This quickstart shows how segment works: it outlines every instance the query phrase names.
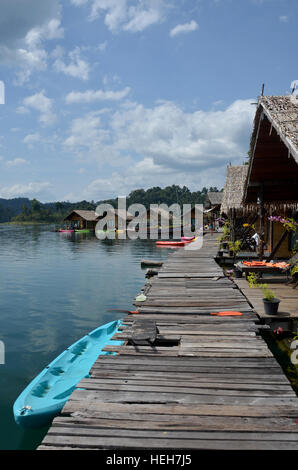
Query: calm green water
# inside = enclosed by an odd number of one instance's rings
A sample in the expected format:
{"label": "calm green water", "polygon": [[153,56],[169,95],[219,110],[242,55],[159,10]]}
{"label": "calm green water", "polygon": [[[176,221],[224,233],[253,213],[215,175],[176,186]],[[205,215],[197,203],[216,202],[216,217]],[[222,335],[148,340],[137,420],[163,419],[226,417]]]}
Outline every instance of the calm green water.
{"label": "calm green water", "polygon": [[140,265],[141,258],[165,259],[168,253],[167,249],[157,249],[154,242],[135,240],[100,241],[93,234],[61,234],[53,231],[54,226],[19,226],[0,224],[0,340],[5,344],[5,364],[0,366],[0,450],[34,449],[38,446],[47,430],[25,431],[16,425],[13,418],[12,407],[15,400],[28,383],[50,362],[67,347],[91,330],[109,321],[122,318],[124,314],[106,312],[111,308],[135,309],[132,304],[133,300],[145,283],[145,272]]}

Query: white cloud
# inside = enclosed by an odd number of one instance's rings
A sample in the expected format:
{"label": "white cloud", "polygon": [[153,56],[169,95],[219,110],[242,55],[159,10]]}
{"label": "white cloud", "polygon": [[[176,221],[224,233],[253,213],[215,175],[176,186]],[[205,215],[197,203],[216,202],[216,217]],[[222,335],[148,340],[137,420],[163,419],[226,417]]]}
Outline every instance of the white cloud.
{"label": "white cloud", "polygon": [[67,149],[87,161],[91,161],[117,168],[117,171],[107,178],[103,178],[87,188],[92,198],[96,199],[104,196],[96,196],[100,182],[106,181],[103,188],[124,193],[136,187],[171,184],[185,184],[195,187],[206,186],[208,180],[212,186],[216,184],[224,184],[226,167],[227,163],[242,164],[249,148],[249,142],[255,110],[251,105],[252,100],[238,100],[222,110],[186,112],[173,102],[160,102],[150,109],[136,103],[125,103],[115,112],[105,116],[105,120],[100,119],[99,113],[91,113],[74,120],[69,131],[69,136],[64,143]]}
{"label": "white cloud", "polygon": [[73,103],[87,103],[104,100],[108,100],[115,101],[120,100],[127,96],[130,91],[130,87],[126,87],[125,89],[118,91],[89,90],[82,92],[70,92],[66,97],[66,101],[68,104]]}
{"label": "white cloud", "polygon": [[56,48],[57,54],[60,52],[60,56],[58,56],[54,63],[54,67],[56,71],[64,73],[66,75],[70,76],[84,80],[88,80],[90,69],[90,67],[87,61],[81,58],[81,51],[79,47],[76,47],[73,51],[69,52],[68,56],[69,60],[68,64],[65,63],[61,57],[62,49],[58,50]]}
{"label": "white cloud", "polygon": [[288,16],[284,15],[280,16],[279,15],[279,19],[280,21],[285,23],[288,22]]}
{"label": "white cloud", "polygon": [[1,0],[0,35],[0,63],[19,68],[16,77],[15,84],[22,85],[28,82],[33,72],[46,70],[48,56],[45,47],[46,41],[63,38],[64,31],[61,25],[61,8],[59,0],[26,0],[26,2],[21,2],[18,0]]}
{"label": "white cloud", "polygon": [[73,119],[70,130],[70,135],[64,142],[65,147],[75,152],[79,152],[83,149],[84,151],[89,150],[90,152],[101,147],[107,137],[107,132],[102,128],[100,116],[96,113],[90,113],[81,118]]}
{"label": "white cloud", "polygon": [[21,158],[16,158],[12,160],[9,160],[5,162],[8,167],[14,167],[20,165],[26,164],[28,163],[25,159]]}
{"label": "white cloud", "polygon": [[56,116],[53,111],[53,100],[45,96],[44,91],[40,92],[25,98],[23,102],[25,109],[32,108],[40,113],[39,120],[42,124],[47,125],[53,124],[56,120]]}
{"label": "white cloud", "polygon": [[0,197],[4,198],[21,197],[30,197],[28,198],[40,196],[47,194],[49,189],[51,186],[49,182],[31,182],[26,184],[15,184],[9,187],[0,187]]}
{"label": "white cloud", "polygon": [[37,133],[33,133],[35,134],[29,134],[24,138],[23,142],[29,145],[30,146],[35,143],[39,141],[40,141],[40,135]]}
{"label": "white cloud", "polygon": [[102,52],[106,50],[108,42],[106,41],[105,41],[101,43],[97,46],[97,50],[98,50]]}
{"label": "white cloud", "polygon": [[173,37],[179,34],[183,33],[187,33],[192,32],[198,29],[198,25],[196,21],[192,20],[191,22],[183,24],[180,24],[171,29],[170,34],[171,37]]}
{"label": "white cloud", "polygon": [[76,6],[80,6],[85,4],[88,3],[89,0],[71,0],[71,3]]}
{"label": "white cloud", "polygon": [[[91,0],[91,9],[89,17],[92,21],[100,17],[103,12],[104,16],[104,22],[111,32],[118,32],[122,30],[132,32],[137,32],[142,31],[154,24],[158,24],[164,20],[164,13],[166,5],[164,0]],[[72,4],[79,6],[88,3],[84,0],[72,0]]]}

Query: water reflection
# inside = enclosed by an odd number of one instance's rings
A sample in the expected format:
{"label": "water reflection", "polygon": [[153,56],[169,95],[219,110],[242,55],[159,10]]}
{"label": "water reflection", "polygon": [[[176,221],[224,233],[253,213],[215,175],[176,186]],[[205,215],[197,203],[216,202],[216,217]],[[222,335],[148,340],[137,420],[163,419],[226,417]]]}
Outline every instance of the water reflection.
{"label": "water reflection", "polygon": [[6,364],[0,367],[0,449],[8,449],[35,448],[42,439],[44,431],[24,431],[15,425],[12,413],[12,405],[19,394],[24,388],[43,368],[72,343],[96,327],[111,320],[122,318],[123,314],[113,313],[106,311],[114,308],[133,309],[132,301],[145,282],[144,272],[140,264],[141,258],[164,259],[167,255],[167,250],[156,250],[154,242],[135,240],[99,240],[91,233],[61,234],[54,231],[54,225],[17,226],[6,224],[0,224],[0,258],[1,262],[0,279],[0,339],[5,343],[6,357]]}

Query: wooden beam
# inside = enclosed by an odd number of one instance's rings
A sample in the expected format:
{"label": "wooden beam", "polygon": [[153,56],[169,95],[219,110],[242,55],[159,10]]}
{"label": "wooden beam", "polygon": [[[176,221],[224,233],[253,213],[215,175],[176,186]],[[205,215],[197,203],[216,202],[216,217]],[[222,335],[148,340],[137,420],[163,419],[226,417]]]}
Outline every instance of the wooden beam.
{"label": "wooden beam", "polygon": [[281,244],[285,239],[288,234],[288,232],[285,228],[285,230],[276,244],[272,250],[268,258],[267,257],[267,262],[271,260],[272,259],[279,248]]}

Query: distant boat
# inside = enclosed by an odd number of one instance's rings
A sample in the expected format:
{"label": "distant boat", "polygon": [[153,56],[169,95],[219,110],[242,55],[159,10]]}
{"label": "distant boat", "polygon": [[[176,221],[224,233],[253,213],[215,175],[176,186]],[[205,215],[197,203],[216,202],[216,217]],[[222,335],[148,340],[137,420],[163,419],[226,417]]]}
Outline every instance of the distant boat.
{"label": "distant boat", "polygon": [[31,382],[18,397],[13,406],[14,418],[17,424],[25,428],[41,428],[49,425],[54,417],[58,415],[69,398],[75,388],[77,383],[82,379],[89,376],[90,369],[99,355],[115,354],[111,352],[103,352],[102,348],[108,344],[119,345],[124,343],[121,341],[112,341],[111,338],[118,331],[121,321],[119,320],[108,323],[97,328],[73,344],[63,352],[55,359],[34,379]]}
{"label": "distant boat", "polygon": [[156,246],[183,246],[192,242],[196,240],[195,236],[194,238],[188,239],[189,240],[173,241],[156,241]]}
{"label": "distant boat", "polygon": [[74,232],[74,229],[59,229],[59,232],[72,233]]}
{"label": "distant boat", "polygon": [[90,233],[90,229],[75,229],[75,233]]}

